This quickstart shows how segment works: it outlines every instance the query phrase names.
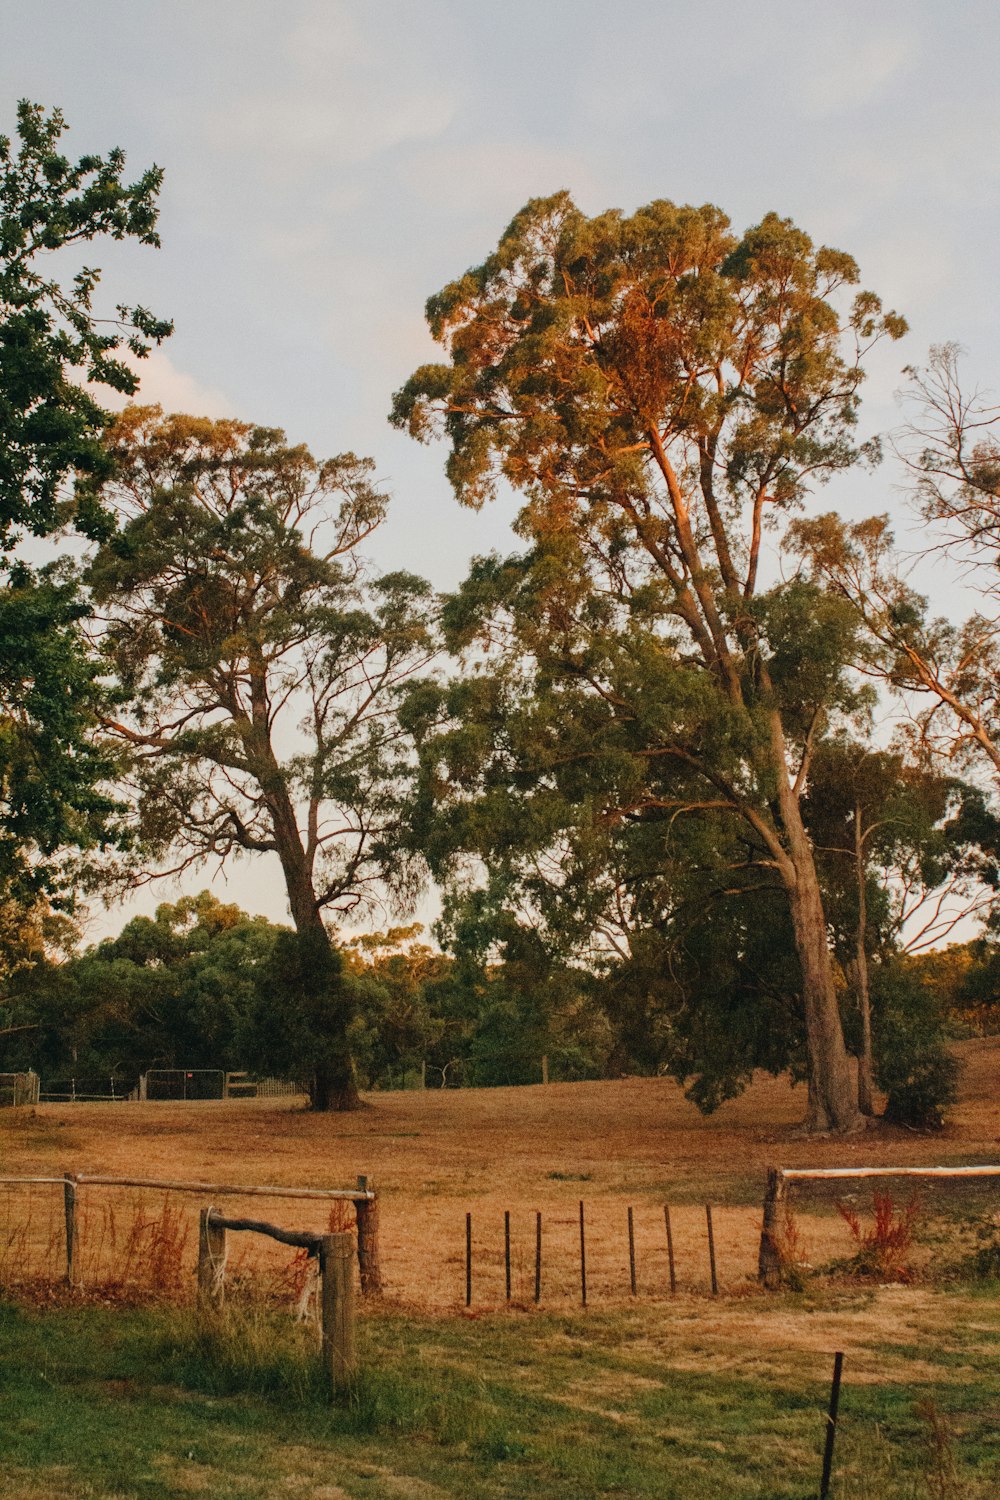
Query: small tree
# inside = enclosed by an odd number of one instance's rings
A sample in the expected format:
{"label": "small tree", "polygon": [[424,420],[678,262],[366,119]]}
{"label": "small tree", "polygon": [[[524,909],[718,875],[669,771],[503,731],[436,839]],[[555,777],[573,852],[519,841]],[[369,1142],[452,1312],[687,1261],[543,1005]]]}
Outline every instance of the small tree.
{"label": "small tree", "polygon": [[875,750],[845,734],[828,737],[816,750],[805,808],[806,821],[816,846],[836,952],[856,999],[858,1015],[859,1103],[864,1114],[874,1114],[874,1073],[871,1011],[872,963],[888,962],[901,950],[916,951],[946,938],[958,923],[987,907],[996,878],[991,849],[996,845],[997,825],[977,788],[917,762],[899,751]]}
{"label": "small tree", "polygon": [[[132,701],[131,711],[106,725],[135,758],[136,833],[151,858],[177,853],[173,873],[208,859],[223,861],[236,854],[275,854],[280,864],[293,923],[311,957],[331,949],[322,914],[354,915],[377,906],[387,883],[404,902],[413,888],[413,866],[398,856],[396,831],[408,770],[407,742],[395,714],[399,691],[433,654],[429,586],[407,573],[368,580],[357,549],[383,518],[386,501],[370,481],[371,464],[346,454],[319,464],[304,447],[289,447],[280,431],[164,414],[157,408],[132,408],[119,418],[109,437],[117,473],[101,494],[119,513],[122,529],[101,548],[90,570],[91,588],[104,613],[102,641],[107,661]],[[319,1108],[352,1108],[358,1092],[349,1041],[350,1007],[337,992],[330,1004],[328,1032],[312,1068],[314,1105]],[[333,952],[322,962],[334,996]]]}

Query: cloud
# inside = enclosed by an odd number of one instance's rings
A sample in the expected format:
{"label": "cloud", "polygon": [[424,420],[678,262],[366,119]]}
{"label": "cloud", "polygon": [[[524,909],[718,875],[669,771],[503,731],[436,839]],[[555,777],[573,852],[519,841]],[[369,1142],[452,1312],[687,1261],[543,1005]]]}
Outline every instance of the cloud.
{"label": "cloud", "polygon": [[[233,404],[222,392],[201,382],[194,376],[177,367],[164,350],[154,348],[146,359],[138,360],[130,355],[125,355],[125,360],[140,378],[140,388],[133,400],[144,405],[161,405],[165,411],[217,418],[236,415]],[[94,392],[103,406],[118,410],[128,403],[129,398],[119,396],[103,387]]]}
{"label": "cloud", "polygon": [[423,200],[437,208],[461,212],[464,216],[487,217],[495,240],[507,221],[530,198],[567,188],[577,198],[600,198],[608,189],[597,182],[590,159],[580,152],[524,143],[484,142],[465,146],[427,148],[415,154],[407,169],[407,187]]}
{"label": "cloud", "polygon": [[831,35],[829,46],[815,48],[822,61],[813,64],[803,59],[801,80],[796,89],[805,116],[819,117],[851,111],[868,104],[916,64],[920,51],[917,37],[895,30],[865,39]]}
{"label": "cloud", "polygon": [[309,6],[285,38],[276,69],[282,87],[259,90],[252,98],[241,90],[238,109],[226,98],[208,116],[207,129],[213,145],[238,153],[249,150],[283,176],[299,175],[319,158],[333,166],[358,165],[407,142],[433,138],[446,129],[457,112],[456,88],[420,80],[421,68],[407,37],[390,28],[376,34],[370,27],[361,32],[353,7],[329,3]]}

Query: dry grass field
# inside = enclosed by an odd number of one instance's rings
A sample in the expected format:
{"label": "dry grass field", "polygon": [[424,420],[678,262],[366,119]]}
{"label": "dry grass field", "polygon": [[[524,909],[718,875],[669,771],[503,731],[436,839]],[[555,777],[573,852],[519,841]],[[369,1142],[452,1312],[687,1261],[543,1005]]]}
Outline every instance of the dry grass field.
{"label": "dry grass field", "polygon": [[[463,1306],[465,1213],[473,1213],[475,1307],[499,1306],[504,1299],[503,1214],[511,1211],[514,1302],[528,1303],[533,1296],[535,1212],[543,1213],[543,1305],[571,1307],[579,1298],[578,1201],[586,1203],[589,1298],[596,1303],[628,1299],[627,1206],[634,1206],[639,1295],[663,1296],[668,1282],[662,1205],[670,1203],[680,1287],[696,1294],[708,1288],[704,1203],[712,1201],[722,1290],[745,1288],[754,1271],[766,1166],[949,1165],[991,1161],[1000,1156],[1000,1039],[964,1043],[961,1103],[946,1131],[930,1136],[878,1126],[849,1141],[806,1138],[798,1128],[806,1097],[783,1080],[760,1077],[742,1097],[703,1119],[669,1079],[639,1079],[501,1089],[370,1094],[363,1110],[346,1115],[311,1116],[297,1101],[50,1105],[0,1116],[0,1170],[4,1175],[86,1172],[244,1184],[351,1186],[362,1171],[380,1188],[383,1267],[390,1297],[429,1312]],[[127,1227],[137,1213],[150,1223],[163,1214],[157,1194],[95,1187],[82,1190],[82,1267],[94,1274],[101,1255],[126,1253]],[[58,1187],[0,1192],[0,1223],[13,1256],[59,1262],[63,1205]],[[850,1251],[850,1235],[830,1200],[800,1189],[797,1206],[803,1249],[812,1264]],[[248,1211],[289,1226],[320,1229],[328,1218],[324,1204],[226,1198],[226,1211]],[[198,1197],[172,1197],[169,1236],[193,1268]],[[266,1254],[257,1238],[240,1242],[239,1255]],[[30,1241],[17,1244],[15,1227],[31,1217]],[[870,1204],[870,1190],[858,1189],[857,1206]],[[960,1210],[967,1187],[949,1194]]]}
{"label": "dry grass field", "polygon": [[[924,1195],[913,1284],[879,1285],[835,1274],[807,1278],[802,1293],[763,1294],[753,1281],[766,1166],[957,1165],[997,1160],[1000,1150],[999,1041],[965,1043],[961,1103],[946,1131],[930,1136],[878,1127],[851,1141],[807,1139],[798,1130],[805,1092],[767,1078],[706,1121],[668,1080],[649,1079],[498,1090],[376,1094],[350,1116],[312,1116],[294,1101],[54,1105],[0,1115],[0,1174],[55,1175],[70,1171],[250,1184],[348,1187],[363,1172],[380,1187],[386,1301],[366,1308],[359,1332],[363,1377],[356,1399],[331,1409],[315,1389],[315,1360],[285,1314],[254,1312],[256,1292],[289,1292],[296,1277],[289,1250],[234,1234],[229,1268],[251,1296],[250,1314],[236,1298],[228,1346],[209,1349],[190,1309],[120,1307],[101,1287],[141,1271],[182,1304],[193,1292],[196,1214],[205,1199],[91,1185],[81,1189],[83,1296],[47,1295],[36,1281],[36,1308],[0,1298],[0,1414],[7,1440],[0,1493],[32,1500],[178,1500],[193,1493],[245,1500],[363,1500],[524,1500],[541,1494],[554,1499],[793,1500],[816,1493],[832,1350],[846,1352],[843,1422],[834,1474],[835,1500],[986,1500],[999,1490],[1000,1322],[995,1283],[921,1277],[919,1262],[942,1269],[994,1215],[994,1186]],[[0,1190],[0,1290],[43,1270],[57,1288],[64,1255],[62,1191],[56,1185]],[[851,1253],[852,1241],[832,1195],[800,1194],[795,1208],[806,1257],[816,1267]],[[226,1198],[224,1207],[300,1228],[325,1226],[324,1203]],[[713,1202],[722,1296],[709,1295],[704,1202]],[[504,1311],[503,1211],[512,1213],[515,1309]],[[578,1201],[586,1203],[589,1309],[579,1310]],[[671,1205],[680,1288],[669,1297],[662,1205]],[[533,1308],[535,1211],[543,1212],[543,1305]],[[465,1309],[465,1213],[474,1215],[474,1298]],[[627,1207],[634,1207],[639,1297],[628,1294]],[[872,1195],[859,1187],[854,1205],[864,1213]]]}

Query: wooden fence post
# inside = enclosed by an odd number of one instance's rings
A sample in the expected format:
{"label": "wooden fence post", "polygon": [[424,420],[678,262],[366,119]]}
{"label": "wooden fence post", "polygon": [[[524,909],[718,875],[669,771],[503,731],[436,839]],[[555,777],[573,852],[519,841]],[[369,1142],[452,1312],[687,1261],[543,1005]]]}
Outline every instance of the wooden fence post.
{"label": "wooden fence post", "polygon": [[541,1059],[542,1079],[542,1083],[546,1086],[549,1082],[548,1058],[547,1054],[543,1054]]}
{"label": "wooden fence post", "polygon": [[466,1306],[470,1308],[472,1300],[472,1217],[471,1212],[466,1212]]}
{"label": "wooden fence post", "polygon": [[627,1214],[628,1222],[628,1230],[630,1277],[630,1290],[633,1297],[637,1295],[637,1288],[634,1231],[633,1208],[629,1205]]}
{"label": "wooden fence post", "polygon": [[844,1354],[836,1351],[827,1424],[820,1492],[820,1500],[828,1500],[832,1470],[832,1464],[838,1416],[839,1401]]}
{"label": "wooden fence post", "polygon": [[506,1299],[509,1304],[511,1298],[511,1249],[510,1226],[510,1212],[506,1209],[504,1217],[505,1266]]}
{"label": "wooden fence post", "polygon": [[199,1224],[199,1242],[197,1275],[198,1289],[198,1304],[200,1309],[220,1309],[224,1298],[224,1278],[226,1255],[226,1231],[212,1220],[213,1209],[209,1207],[201,1210]]}
{"label": "wooden fence post", "polygon": [[772,1167],[768,1171],[766,1191],[763,1206],[763,1218],[758,1261],[758,1279],[767,1289],[778,1289],[782,1281],[782,1259],[779,1241],[779,1218],[785,1203],[786,1181],[780,1169]]}
{"label": "wooden fence post", "polygon": [[74,1285],[74,1269],[77,1258],[78,1238],[78,1230],[76,1218],[77,1186],[75,1174],[67,1171],[64,1175],[64,1204],[66,1247],[66,1282],[71,1289]]}
{"label": "wooden fence post", "polygon": [[[356,1199],[357,1251],[361,1291],[364,1296],[376,1296],[381,1294],[382,1288],[379,1248],[379,1206],[377,1197]],[[358,1190],[363,1192],[372,1190],[367,1176],[359,1176],[357,1180]]]}
{"label": "wooden fence post", "polygon": [[668,1258],[670,1290],[672,1295],[676,1294],[677,1286],[671,1221],[669,1205],[664,1205],[664,1213]]}
{"label": "wooden fence post", "polygon": [[331,1394],[336,1395],[350,1385],[356,1370],[355,1318],[352,1237],[349,1230],[322,1236],[320,1251],[323,1364],[330,1382]]}
{"label": "wooden fence post", "polygon": [[712,1211],[711,1205],[706,1203],[706,1218],[712,1295],[718,1295],[718,1286],[716,1266]]}
{"label": "wooden fence post", "polygon": [[580,1269],[581,1273],[581,1303],[583,1307],[587,1306],[586,1254],[585,1247],[585,1233],[584,1202],[580,1199],[579,1204]]}

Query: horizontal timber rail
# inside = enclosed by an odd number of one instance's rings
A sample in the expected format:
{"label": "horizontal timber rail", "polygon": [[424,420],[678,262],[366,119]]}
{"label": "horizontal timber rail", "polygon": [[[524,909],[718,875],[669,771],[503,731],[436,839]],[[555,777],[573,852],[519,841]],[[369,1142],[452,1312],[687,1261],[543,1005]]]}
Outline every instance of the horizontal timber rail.
{"label": "horizontal timber rail", "polygon": [[867,1178],[877,1176],[913,1176],[933,1178],[976,1176],[1000,1176],[1000,1165],[980,1165],[961,1167],[863,1167],[816,1169],[778,1169],[782,1178],[786,1180],[856,1178]]}
{"label": "horizontal timber rail", "polygon": [[[220,1184],[174,1180],[138,1178],[68,1171],[61,1176],[0,1176],[0,1188],[46,1184],[62,1187],[65,1201],[67,1281],[70,1286],[76,1284],[74,1268],[77,1237],[77,1198],[81,1188],[95,1186],[189,1193],[214,1197],[228,1196],[352,1202],[355,1206],[357,1253],[362,1294],[379,1295],[382,1289],[379,1243],[379,1196],[365,1175],[358,1176],[356,1188],[302,1188],[270,1185]],[[270,1229],[255,1221],[232,1221],[231,1227],[253,1229],[267,1233]],[[286,1243],[308,1248],[324,1237],[313,1235],[306,1245],[301,1237]]]}
{"label": "horizontal timber rail", "polygon": [[1000,1177],[1000,1164],[985,1164],[957,1167],[897,1167],[797,1168],[769,1168],[763,1207],[763,1220],[758,1261],[759,1281],[769,1288],[780,1287],[782,1276],[782,1258],[779,1240],[779,1216],[785,1205],[787,1184],[791,1181],[812,1180],[816,1181],[882,1178],[918,1178],[935,1180]]}
{"label": "horizontal timber rail", "polygon": [[246,1231],[260,1233],[282,1243],[306,1249],[318,1261],[323,1368],[333,1396],[349,1388],[355,1375],[356,1361],[355,1313],[351,1234],[343,1231],[323,1234],[283,1229],[268,1222],[245,1219],[226,1219],[211,1207],[200,1210],[198,1273],[198,1302],[201,1313],[221,1310],[224,1298],[227,1231]]}
{"label": "horizontal timber rail", "polygon": [[[361,1187],[350,1189],[300,1188],[260,1185],[213,1184],[198,1182],[152,1179],[129,1178],[99,1174],[72,1173],[74,1182],[80,1185],[99,1185],[223,1195],[280,1197],[292,1199],[335,1199],[368,1202],[376,1200],[378,1194],[373,1190]],[[63,1183],[65,1175],[58,1177],[0,1177],[0,1185],[47,1183]]]}
{"label": "horizontal timber rail", "polygon": [[267,1222],[248,1219],[229,1219],[209,1210],[206,1216],[206,1223],[209,1228],[216,1228],[226,1231],[243,1231],[260,1233],[284,1244],[306,1249],[312,1254],[318,1253],[324,1237],[322,1234],[306,1231],[297,1231],[282,1229]]}

